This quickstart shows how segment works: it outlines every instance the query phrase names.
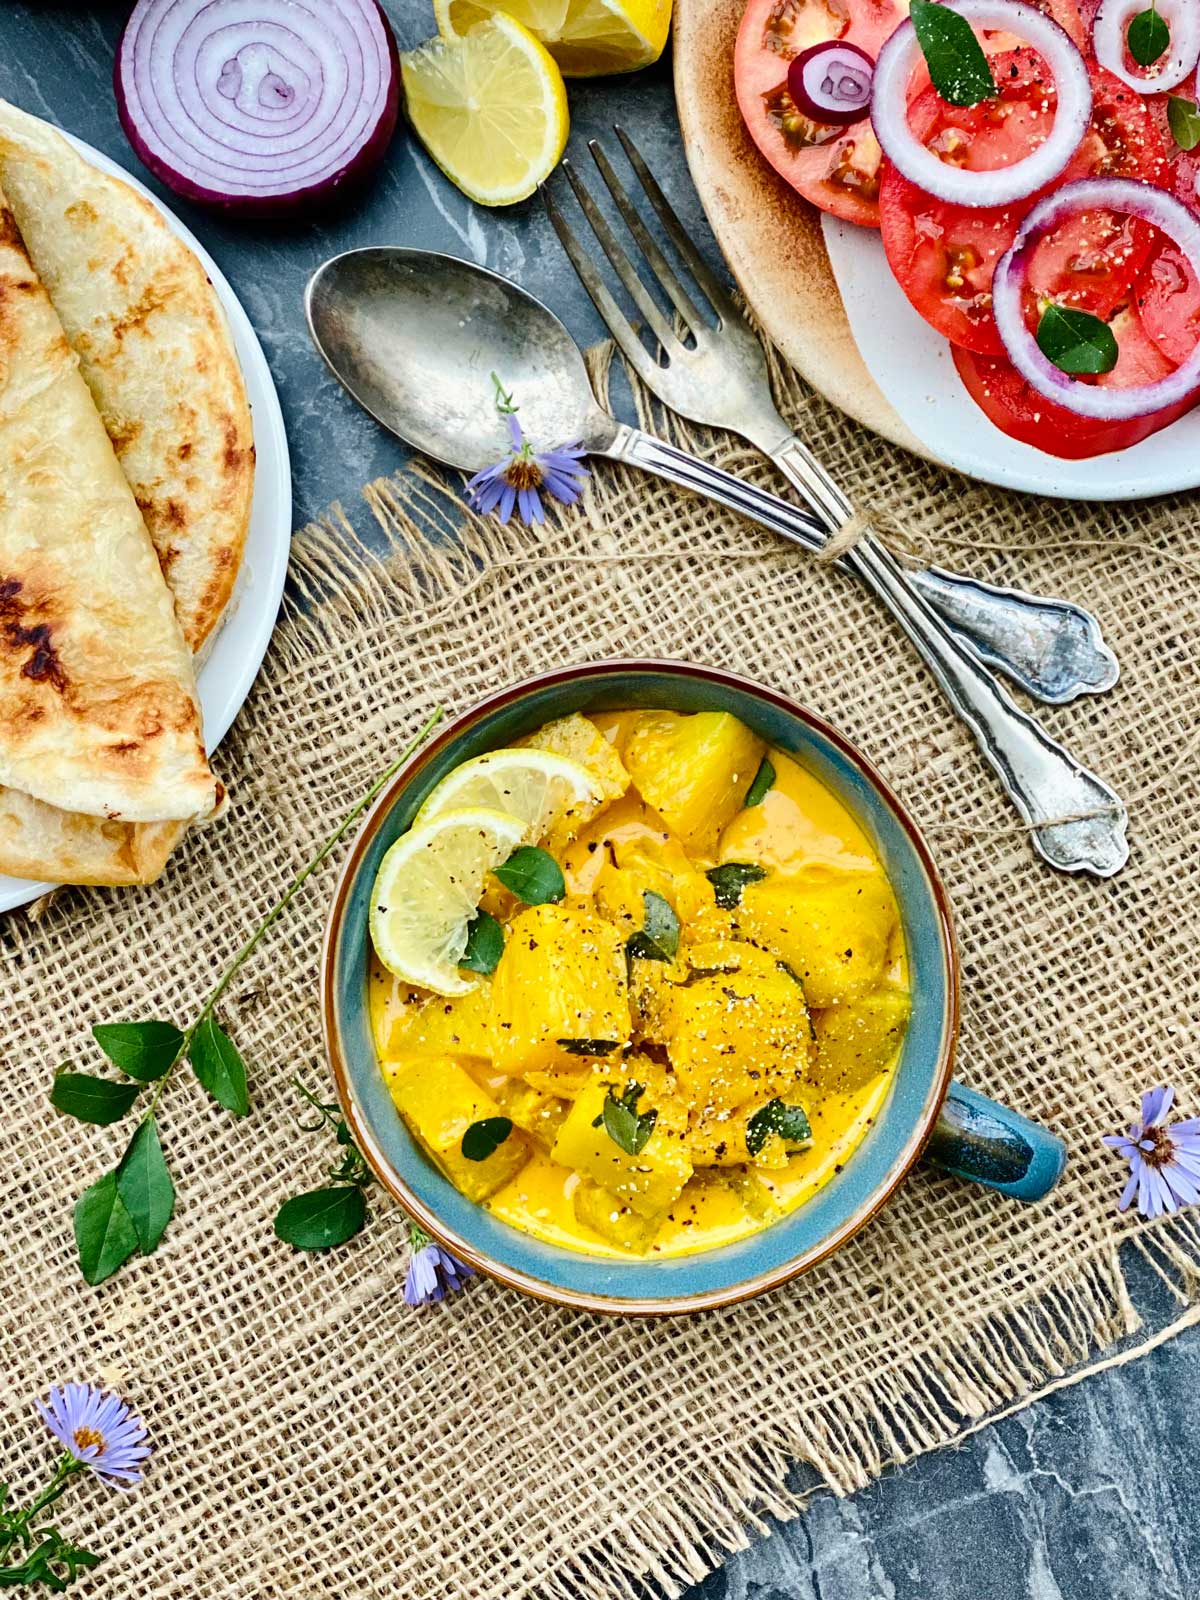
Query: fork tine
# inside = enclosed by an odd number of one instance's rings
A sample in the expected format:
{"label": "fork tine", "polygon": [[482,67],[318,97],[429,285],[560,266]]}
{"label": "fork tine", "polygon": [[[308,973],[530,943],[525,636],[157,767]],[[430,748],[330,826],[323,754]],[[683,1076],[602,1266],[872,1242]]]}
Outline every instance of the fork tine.
{"label": "fork tine", "polygon": [[639,338],[636,331],[615,300],[576,237],[550,190],[544,184],[538,187],[542,200],[552,224],[577,274],[606,326],[628,362],[649,387],[655,372],[660,370],[652,359]]}
{"label": "fork tine", "polygon": [[666,231],[698,284],[719,316],[740,324],[741,317],[737,307],[728,291],[717,279],[688,236],[679,219],[634,143],[621,125],[614,125],[614,130],[633,169]]}
{"label": "fork tine", "polygon": [[564,159],[561,168],[591,228],[618,277],[647,323],[651,327],[663,350],[668,355],[679,350],[680,344],[673,330],[642,282],[628,256],[569,159]]}
{"label": "fork tine", "polygon": [[625,190],[599,142],[593,139],[588,141],[588,147],[614,202],[658,282],[686,323],[698,334],[708,325],[701,316],[683,284],[632,205]]}

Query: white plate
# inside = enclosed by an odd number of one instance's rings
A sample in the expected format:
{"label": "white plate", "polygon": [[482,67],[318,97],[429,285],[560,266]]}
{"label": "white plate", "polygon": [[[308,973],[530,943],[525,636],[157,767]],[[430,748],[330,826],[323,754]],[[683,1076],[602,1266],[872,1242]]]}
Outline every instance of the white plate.
{"label": "white plate", "polygon": [[823,217],[824,240],[857,346],[869,371],[889,403],[935,458],[972,476],[1000,486],[1059,497],[1097,501],[1133,499],[1200,486],[1200,407],[1129,449],[1079,461],[1060,460],[1006,436],[987,419],[967,393],[952,363],[949,344],[914,311],[886,264],[879,232]]}
{"label": "white plate", "polygon": [[[255,480],[250,523],[243,558],[230,604],[198,679],[208,751],[212,752],[223,738],[249,693],[272,635],[286,577],[292,526],[291,478],[288,445],[279,400],[264,353],[248,317],[224,275],[197,239],[154,194],[122,167],[85,142],[67,134],[73,145],[99,168],[125,181],[157,207],[174,233],[195,253],[209,277],[229,322],[250,405],[256,454]],[[0,875],[0,912],[16,909],[54,886]]]}

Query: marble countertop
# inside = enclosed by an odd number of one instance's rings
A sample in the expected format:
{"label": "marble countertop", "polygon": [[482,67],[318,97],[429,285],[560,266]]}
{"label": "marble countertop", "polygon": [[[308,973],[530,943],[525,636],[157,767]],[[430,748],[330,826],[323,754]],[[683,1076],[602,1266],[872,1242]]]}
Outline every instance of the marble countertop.
{"label": "marble countertop", "polygon": [[[1194,1600],[1200,1589],[1200,1328],[1193,1328],[1134,1364],[1095,1375],[948,1449],[897,1470],[851,1500],[816,1494],[807,1513],[731,1559],[687,1600],[1142,1600]],[[224,224],[182,203],[172,202],[222,265],[256,326],[279,389],[291,442],[297,524],[339,498],[355,513],[358,487],[403,465],[407,452],[348,401],[310,346],[301,309],[302,288],[311,271],[329,254],[361,244],[391,242],[450,251],[511,275],[554,308],[582,343],[603,331],[537,205],[488,214],[460,196],[402,132],[379,182],[361,206],[346,216],[290,227]],[[112,55],[127,6],[8,2],[0,11],[0,93],[24,108],[66,126],[145,178],[120,133],[111,92]],[[615,119],[629,127],[701,246],[714,250],[678,144],[668,66],[641,75],[572,86],[572,147],[586,163],[585,139],[606,135]],[[430,0],[384,0],[403,48],[434,31]],[[1164,1322],[1172,1310],[1147,1280],[1133,1286],[1152,1317]]]}

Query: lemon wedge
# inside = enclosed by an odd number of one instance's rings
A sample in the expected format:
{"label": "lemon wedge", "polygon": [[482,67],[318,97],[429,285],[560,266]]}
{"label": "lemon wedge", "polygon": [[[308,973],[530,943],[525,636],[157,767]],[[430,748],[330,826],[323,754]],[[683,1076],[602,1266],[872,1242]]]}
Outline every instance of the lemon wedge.
{"label": "lemon wedge", "polygon": [[586,77],[628,71],[651,64],[660,56],[666,44],[671,18],[671,0],[433,0],[440,33],[446,39],[461,38],[479,21],[501,10],[517,20],[544,43],[566,77]]}
{"label": "lemon wedge", "polygon": [[439,37],[400,57],[408,116],[415,131],[438,166],[470,198],[489,207],[509,204],[527,198],[556,166],[568,136],[568,107],[561,72],[542,44],[516,20],[500,11],[483,17],[465,36]]}
{"label": "lemon wedge", "polygon": [[458,963],[466,949],[469,923],[476,913],[487,873],[504,862],[523,841],[526,827],[518,817],[484,808],[446,810],[422,826],[415,826],[392,845],[383,858],[372,889],[369,914],[370,934],[380,960],[390,972],[414,984],[447,996],[464,994],[477,985],[458,970]]}
{"label": "lemon wedge", "polygon": [[533,747],[500,748],[466,762],[454,769],[434,788],[418,812],[413,826],[420,827],[446,811],[480,807],[505,813],[518,819],[524,828],[522,843],[535,843],[570,814],[578,826],[598,807],[603,797],[596,778],[585,768],[567,757]]}

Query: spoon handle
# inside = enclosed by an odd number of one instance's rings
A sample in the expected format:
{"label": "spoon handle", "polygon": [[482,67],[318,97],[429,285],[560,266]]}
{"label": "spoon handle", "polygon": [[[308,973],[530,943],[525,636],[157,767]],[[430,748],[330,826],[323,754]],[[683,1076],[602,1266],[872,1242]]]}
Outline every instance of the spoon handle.
{"label": "spoon handle", "polygon": [[[846,566],[856,573],[888,608],[932,672],[956,713],[964,722],[1028,828],[1034,848],[1051,865],[1064,872],[1110,877],[1128,860],[1126,809],[1113,791],[1066,752],[1005,693],[971,648],[956,636],[889,553],[873,541],[865,541],[844,558]],[[715,501],[811,549],[823,547],[826,531],[810,514],[652,436],[622,425],[598,453],[643,469]]]}

